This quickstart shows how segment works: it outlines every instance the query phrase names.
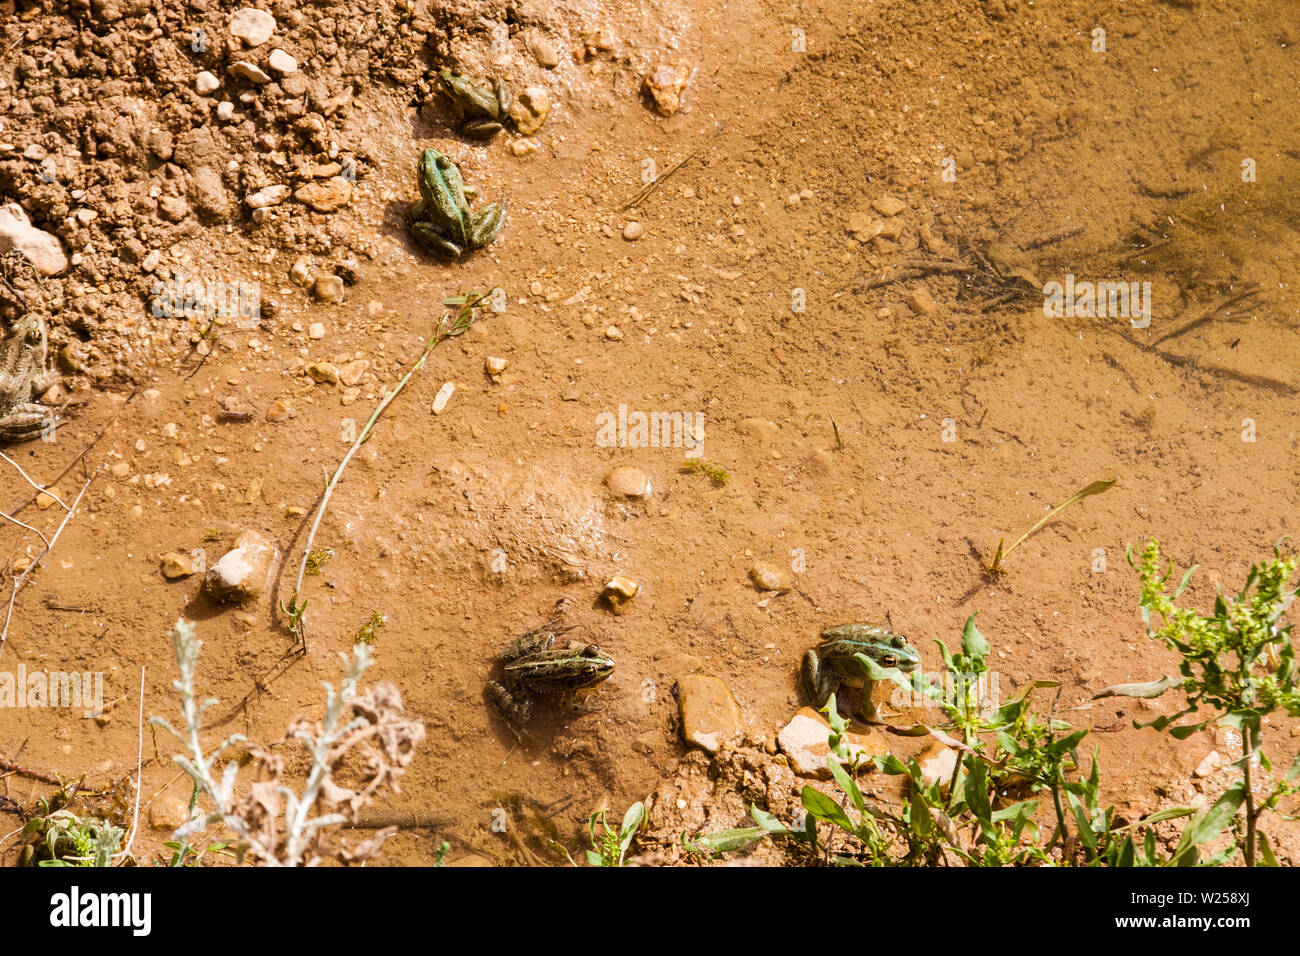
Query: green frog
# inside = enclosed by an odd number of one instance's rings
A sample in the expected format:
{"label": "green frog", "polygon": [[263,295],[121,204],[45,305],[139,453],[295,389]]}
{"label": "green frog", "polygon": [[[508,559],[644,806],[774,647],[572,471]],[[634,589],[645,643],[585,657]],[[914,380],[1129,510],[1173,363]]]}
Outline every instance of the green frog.
{"label": "green frog", "polygon": [[595,685],[607,679],[614,669],[614,661],[594,644],[572,641],[560,647],[555,646],[557,638],[571,628],[557,628],[553,622],[525,634],[507,645],[499,656],[503,666],[504,682],[490,681],[487,686],[488,697],[512,726],[526,723],[532,715],[534,694],[569,694]]}
{"label": "green frog", "polygon": [[410,210],[413,237],[423,246],[433,252],[458,257],[467,251],[481,248],[492,242],[503,225],[506,211],[503,203],[492,203],[475,212],[470,211],[466,197],[477,194],[464,185],[457,166],[443,154],[431,148],[422,151],[417,167],[418,183],[421,199]]}
{"label": "green frog", "polygon": [[801,690],[814,707],[820,709],[841,684],[862,687],[860,709],[864,718],[870,722],[878,719],[872,696],[874,681],[867,676],[861,663],[855,659],[855,654],[863,654],[882,668],[895,668],[904,673],[912,672],[920,661],[920,654],[903,636],[895,634],[884,626],[858,623],[831,627],[821,633],[821,643],[806,652],[802,660],[800,678]]}
{"label": "green frog", "polygon": [[488,139],[494,136],[503,129],[513,103],[513,93],[505,82],[499,79],[494,80],[490,90],[456,71],[442,68],[437,75],[444,91],[450,99],[460,119],[459,129],[465,135],[476,138]]}
{"label": "green frog", "polygon": [[34,395],[42,393],[53,384],[55,376],[46,369],[48,345],[45,323],[38,314],[28,313],[18,320],[10,331],[0,339],[0,442],[10,443],[38,438],[52,420],[52,410],[33,401]]}

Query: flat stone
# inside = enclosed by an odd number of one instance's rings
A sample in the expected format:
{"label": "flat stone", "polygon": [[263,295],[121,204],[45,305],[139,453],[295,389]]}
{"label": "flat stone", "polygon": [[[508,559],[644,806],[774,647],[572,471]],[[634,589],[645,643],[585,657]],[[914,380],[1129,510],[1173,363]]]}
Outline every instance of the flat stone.
{"label": "flat stone", "polygon": [[742,715],[738,704],[725,682],[714,676],[692,674],[681,678],[677,685],[682,738],[689,744],[700,747],[711,753],[716,753],[720,746],[739,737],[742,731]]}
{"label": "flat stone", "polygon": [[621,575],[617,575],[608,582],[602,590],[601,596],[609,605],[616,615],[624,613],[627,607],[639,592],[641,585],[631,578]]}
{"label": "flat stone", "polygon": [[539,65],[547,69],[552,69],[560,63],[560,57],[553,44],[547,39],[543,37],[535,37],[531,43],[531,48],[535,58]]}
{"label": "flat stone", "polygon": [[258,209],[278,205],[284,202],[292,194],[289,186],[282,184],[275,184],[261,189],[246,196],[244,202],[250,209]]}
{"label": "flat stone", "polygon": [[445,409],[447,404],[455,390],[455,385],[451,382],[445,382],[435,396],[431,408],[434,415],[441,415]]}
{"label": "flat stone", "polygon": [[221,85],[219,78],[210,71],[205,70],[198,73],[195,78],[195,89],[198,94],[206,96],[216,91]]}
{"label": "flat stone", "polygon": [[488,356],[485,361],[485,369],[490,376],[499,376],[508,367],[508,360],[502,357]]}
{"label": "flat stone", "polygon": [[313,281],[311,267],[309,259],[305,256],[297,259],[291,267],[289,271],[289,277],[292,282],[300,287],[305,288],[311,285]]}
{"label": "flat stone", "polygon": [[285,401],[281,399],[277,399],[268,406],[265,417],[268,422],[277,423],[285,421],[292,417],[293,413],[291,406]]}
{"label": "flat stone", "polygon": [[344,284],[341,277],[330,274],[326,274],[317,277],[313,285],[313,294],[320,302],[335,304],[343,301],[344,291]]}
{"label": "flat stone", "polygon": [[332,362],[314,362],[307,367],[307,374],[316,382],[320,384],[337,384],[339,380],[338,368]]}
{"label": "flat stone", "polygon": [[519,133],[526,136],[537,132],[545,122],[551,108],[550,96],[545,88],[540,86],[529,86],[517,95],[510,109],[510,115]]}
{"label": "flat stone", "polygon": [[1215,750],[1211,750],[1201,761],[1193,772],[1196,777],[1201,778],[1209,776],[1221,767],[1224,762],[1220,754]]}
{"label": "flat stone", "polygon": [[267,62],[271,70],[283,76],[296,73],[299,67],[297,60],[290,54],[283,50],[278,48],[271,51]]}
{"label": "flat stone", "polygon": [[228,71],[231,75],[243,78],[258,85],[269,83],[271,79],[270,75],[252,62],[240,60],[230,65]]}
{"label": "flat stone", "polygon": [[68,259],[58,238],[33,226],[25,210],[19,204],[10,202],[0,206],[0,253],[16,251],[22,254],[42,276],[51,276],[61,274],[68,266]]}
{"label": "flat stone", "polygon": [[650,497],[652,490],[650,478],[645,472],[635,466],[623,465],[614,468],[606,475],[605,484],[616,495],[624,497],[644,499]]}
{"label": "flat stone", "polygon": [[672,116],[680,107],[682,94],[690,77],[691,71],[689,66],[661,64],[653,68],[643,79],[643,88],[650,96],[656,110],[663,116]]}
{"label": "flat stone", "polygon": [[917,762],[923,782],[927,785],[938,783],[946,784],[951,780],[958,758],[958,752],[936,740],[931,742],[917,758]]}
{"label": "flat stone", "polygon": [[340,382],[346,386],[355,386],[359,384],[370,363],[365,359],[357,359],[344,364],[339,367],[339,374]]}
{"label": "flat stone", "polygon": [[309,182],[300,187],[294,194],[294,198],[319,212],[333,212],[350,202],[352,191],[351,183],[339,176],[330,179]]}
{"label": "flat stone", "polygon": [[160,561],[160,569],[163,577],[169,580],[176,580],[185,578],[195,573],[194,561],[191,555],[180,552],[169,552],[162,555]]}
{"label": "flat stone", "polygon": [[231,35],[242,40],[252,48],[267,42],[273,34],[277,25],[276,19],[271,13],[253,8],[246,7],[238,9],[231,17],[228,28]]}
{"label": "flat stone", "polygon": [[173,831],[179,828],[188,821],[189,807],[188,799],[178,794],[172,794],[164,793],[155,798],[149,805],[149,820],[151,828],[162,831]]}
{"label": "flat stone", "polygon": [[905,203],[895,197],[889,196],[882,196],[872,202],[872,207],[883,216],[888,217],[893,217],[898,215],[907,208]]}
{"label": "flat stone", "polygon": [[756,561],[750,571],[750,576],[756,588],[761,591],[773,591],[779,593],[789,592],[793,585],[793,577],[790,571],[773,562],[765,561]]}
{"label": "flat stone", "polygon": [[[801,776],[827,778],[831,776],[827,760],[831,753],[828,743],[830,728],[828,722],[818,713],[807,706],[799,710],[787,726],[780,731],[777,737],[778,746],[787,756],[795,773]],[[867,734],[850,733],[846,735],[846,742],[851,753],[863,760],[889,753],[888,740],[883,734],[872,732]]]}
{"label": "flat stone", "polygon": [[259,531],[245,529],[236,539],[234,548],[222,556],[206,573],[202,590],[209,596],[220,603],[241,603],[258,598],[263,592],[269,580],[278,551],[274,543]]}

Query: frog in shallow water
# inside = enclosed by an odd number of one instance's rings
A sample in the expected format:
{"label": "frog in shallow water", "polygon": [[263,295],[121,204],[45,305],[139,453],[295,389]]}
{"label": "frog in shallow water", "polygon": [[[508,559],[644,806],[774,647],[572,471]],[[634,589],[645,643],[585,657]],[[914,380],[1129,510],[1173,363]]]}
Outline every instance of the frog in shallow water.
{"label": "frog in shallow water", "polygon": [[878,719],[872,696],[874,682],[854,655],[862,654],[883,668],[895,668],[904,673],[913,672],[920,660],[919,652],[902,636],[895,634],[884,626],[869,624],[846,624],[826,629],[821,634],[821,643],[806,652],[801,662],[800,683],[802,692],[815,708],[821,709],[842,683],[848,686],[861,686],[860,711],[866,720],[873,721]]}
{"label": "frog in shallow water", "polygon": [[487,686],[488,697],[512,727],[525,723],[532,715],[535,694],[567,694],[596,685],[607,679],[614,669],[614,661],[594,644],[572,641],[560,647],[555,646],[558,637],[571,628],[556,628],[553,623],[528,632],[506,646],[499,655],[504,677],[502,682],[490,681]]}
{"label": "frog in shallow water", "polygon": [[457,167],[452,161],[435,149],[425,148],[416,166],[421,199],[410,210],[412,235],[421,245],[436,253],[458,257],[467,251],[481,248],[493,241],[503,225],[506,211],[503,203],[492,203],[475,212],[470,211],[467,198],[473,192],[464,185]]}
{"label": "frog in shallow water", "polygon": [[467,136],[484,139],[491,138],[503,129],[513,103],[513,93],[505,82],[499,79],[494,80],[491,90],[458,72],[448,69],[441,69],[438,74],[439,81],[459,117],[459,130]]}
{"label": "frog in shallow water", "polygon": [[46,370],[47,344],[46,328],[42,318],[34,313],[27,313],[0,339],[0,442],[9,443],[30,440],[40,436],[53,419],[52,410],[33,401],[34,396],[43,392],[53,384],[55,376]]}

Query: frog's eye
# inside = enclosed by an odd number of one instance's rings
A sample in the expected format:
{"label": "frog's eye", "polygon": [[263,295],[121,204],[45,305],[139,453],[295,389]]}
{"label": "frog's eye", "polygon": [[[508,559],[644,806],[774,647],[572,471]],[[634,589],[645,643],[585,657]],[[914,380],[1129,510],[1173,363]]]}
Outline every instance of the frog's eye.
{"label": "frog's eye", "polygon": [[904,647],[905,643],[904,639],[900,636],[895,636],[893,637],[891,642],[893,646],[900,649]]}
{"label": "frog's eye", "polygon": [[883,667],[894,667],[897,663],[897,659],[891,655],[887,655],[882,658],[881,663]]}

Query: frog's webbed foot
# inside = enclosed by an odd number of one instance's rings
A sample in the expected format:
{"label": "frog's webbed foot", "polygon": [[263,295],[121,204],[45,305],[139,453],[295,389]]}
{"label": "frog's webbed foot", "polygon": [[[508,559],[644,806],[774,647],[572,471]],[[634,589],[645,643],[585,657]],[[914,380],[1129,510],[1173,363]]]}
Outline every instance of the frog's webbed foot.
{"label": "frog's webbed foot", "polygon": [[412,235],[421,246],[434,253],[455,258],[463,254],[464,248],[450,241],[427,222],[415,222],[411,228]]}
{"label": "frog's webbed foot", "polygon": [[48,429],[54,428],[58,423],[52,409],[36,403],[29,402],[15,406],[8,414],[0,418],[0,442],[12,443],[32,440],[39,437]]}
{"label": "frog's webbed foot", "polygon": [[471,213],[471,233],[470,238],[474,248],[480,248],[487,245],[495,239],[505,221],[506,208],[504,203],[492,203],[476,213]]}
{"label": "frog's webbed foot", "polygon": [[824,664],[814,649],[807,650],[802,659],[800,673],[800,685],[802,693],[815,709],[819,710],[826,705],[831,695],[837,689],[839,682],[833,668]]}

